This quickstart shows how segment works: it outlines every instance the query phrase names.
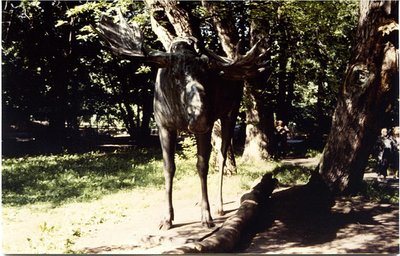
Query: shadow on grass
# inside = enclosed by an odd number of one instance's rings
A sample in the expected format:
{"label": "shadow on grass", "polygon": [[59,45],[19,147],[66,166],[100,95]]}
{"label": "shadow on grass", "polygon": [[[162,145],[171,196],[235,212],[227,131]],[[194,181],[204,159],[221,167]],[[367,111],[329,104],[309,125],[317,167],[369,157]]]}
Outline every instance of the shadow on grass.
{"label": "shadow on grass", "polygon": [[23,205],[31,203],[45,202],[57,205],[73,200],[82,201],[96,199],[106,194],[120,190],[141,187],[161,187],[164,182],[162,171],[161,155],[159,151],[151,149],[138,149],[134,150],[128,150],[111,153],[92,152],[81,154],[69,154],[15,158],[2,158],[2,199],[3,205]]}

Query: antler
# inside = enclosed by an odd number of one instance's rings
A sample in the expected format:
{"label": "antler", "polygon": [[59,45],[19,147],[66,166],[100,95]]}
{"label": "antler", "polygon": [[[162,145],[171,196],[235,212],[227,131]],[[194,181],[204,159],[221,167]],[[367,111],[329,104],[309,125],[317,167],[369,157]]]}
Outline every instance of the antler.
{"label": "antler", "polygon": [[143,35],[137,23],[128,24],[120,11],[119,12],[119,23],[117,24],[110,18],[103,15],[97,28],[93,28],[108,46],[115,54],[129,57],[142,58],[144,61],[153,63],[160,67],[165,67],[169,66],[171,54],[165,52],[143,47]]}
{"label": "antler", "polygon": [[[120,11],[119,13],[119,23],[117,24],[110,18],[103,16],[98,27],[94,29],[107,44],[110,49],[116,54],[131,57],[140,58],[144,61],[153,63],[160,67],[166,67],[171,66],[171,60],[175,53],[165,52],[143,47],[143,36],[139,27],[136,23],[128,24]],[[208,49],[203,49],[205,54],[208,58],[208,65],[211,70],[215,70],[221,74],[225,79],[234,80],[243,80],[256,76],[265,70],[266,62],[265,57],[267,52],[265,39],[261,39],[244,55],[236,54],[235,60],[220,56]]]}
{"label": "antler", "polygon": [[266,39],[261,39],[244,55],[237,54],[234,60],[228,58],[222,57],[207,49],[206,50],[207,54],[210,59],[210,63],[209,66],[211,69],[220,70],[221,75],[225,78],[231,80],[244,80],[248,78],[254,77],[258,75],[264,71],[267,63],[266,56],[269,48],[265,48],[267,43]]}

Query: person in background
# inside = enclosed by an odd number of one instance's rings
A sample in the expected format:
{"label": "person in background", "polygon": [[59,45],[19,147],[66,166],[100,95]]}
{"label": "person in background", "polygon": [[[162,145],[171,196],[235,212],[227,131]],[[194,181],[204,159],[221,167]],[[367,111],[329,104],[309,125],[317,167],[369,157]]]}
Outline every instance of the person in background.
{"label": "person in background", "polygon": [[391,144],[391,148],[392,154],[391,158],[390,167],[394,170],[394,174],[397,178],[398,177],[399,165],[399,159],[400,139],[400,127],[398,126],[392,128],[392,134],[390,138]]}
{"label": "person in background", "polygon": [[278,158],[285,157],[287,152],[287,137],[289,130],[287,126],[285,125],[284,125],[283,121],[279,120],[276,121],[275,130],[277,141],[277,156]]}
{"label": "person in background", "polygon": [[392,148],[391,143],[391,141],[388,136],[386,128],[382,128],[381,130],[381,134],[378,138],[377,143],[378,156],[377,154],[378,166],[377,170],[378,174],[378,181],[382,181],[386,179],[388,169],[390,161]]}

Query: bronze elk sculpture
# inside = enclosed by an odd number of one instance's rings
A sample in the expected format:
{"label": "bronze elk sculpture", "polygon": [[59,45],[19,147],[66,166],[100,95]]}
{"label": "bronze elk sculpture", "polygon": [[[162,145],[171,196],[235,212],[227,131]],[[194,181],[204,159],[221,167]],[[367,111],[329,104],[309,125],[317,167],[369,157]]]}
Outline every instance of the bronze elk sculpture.
{"label": "bronze elk sculpture", "polygon": [[197,147],[197,170],[200,177],[202,198],[201,203],[201,223],[208,227],[214,226],[210,211],[207,186],[207,178],[209,161],[211,150],[211,132],[214,122],[220,118],[222,143],[220,150],[223,158],[219,164],[219,199],[218,212],[223,214],[222,189],[222,178],[228,147],[231,141],[243,91],[242,80],[258,75],[265,65],[264,58],[265,52],[265,40],[261,40],[256,44],[244,55],[238,55],[234,60],[222,57],[205,48],[198,47],[197,38],[174,38],[167,52],[151,49],[143,45],[143,36],[137,24],[128,24],[120,13],[119,24],[114,23],[111,18],[103,17],[96,30],[100,36],[115,54],[129,58],[135,58],[142,61],[155,64],[159,69],[157,74],[154,97],[154,115],[159,131],[159,135],[162,151],[166,193],[166,212],[160,224],[160,229],[171,229],[174,218],[174,211],[172,203],[172,184],[176,168],[174,160],[177,131],[189,131],[195,135]]}

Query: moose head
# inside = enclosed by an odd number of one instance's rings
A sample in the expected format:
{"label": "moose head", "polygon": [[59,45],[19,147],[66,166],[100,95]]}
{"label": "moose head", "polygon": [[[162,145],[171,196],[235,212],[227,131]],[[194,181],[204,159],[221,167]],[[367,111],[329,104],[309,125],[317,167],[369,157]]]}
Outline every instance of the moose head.
{"label": "moose head", "polygon": [[263,71],[265,65],[264,56],[266,55],[265,40],[260,40],[244,55],[237,54],[234,59],[219,56],[207,48],[201,47],[196,38],[174,38],[166,52],[153,49],[143,45],[143,36],[137,24],[128,24],[120,13],[119,24],[114,23],[111,18],[103,17],[96,30],[107,45],[115,54],[129,58],[133,58],[155,64],[159,69],[157,74],[154,97],[154,116],[159,129],[160,140],[163,153],[164,171],[166,186],[167,210],[159,228],[170,229],[174,215],[172,204],[172,182],[175,172],[174,154],[177,135],[177,130],[187,130],[195,134],[197,143],[197,169],[200,177],[202,196],[202,223],[210,227],[213,223],[210,212],[207,189],[207,181],[208,165],[211,149],[211,128],[216,120],[221,120],[221,134],[222,140],[220,152],[223,158],[219,165],[220,174],[219,201],[218,211],[222,214],[222,176],[228,147],[232,139],[234,127],[242,95],[242,83],[237,82],[256,75]]}

